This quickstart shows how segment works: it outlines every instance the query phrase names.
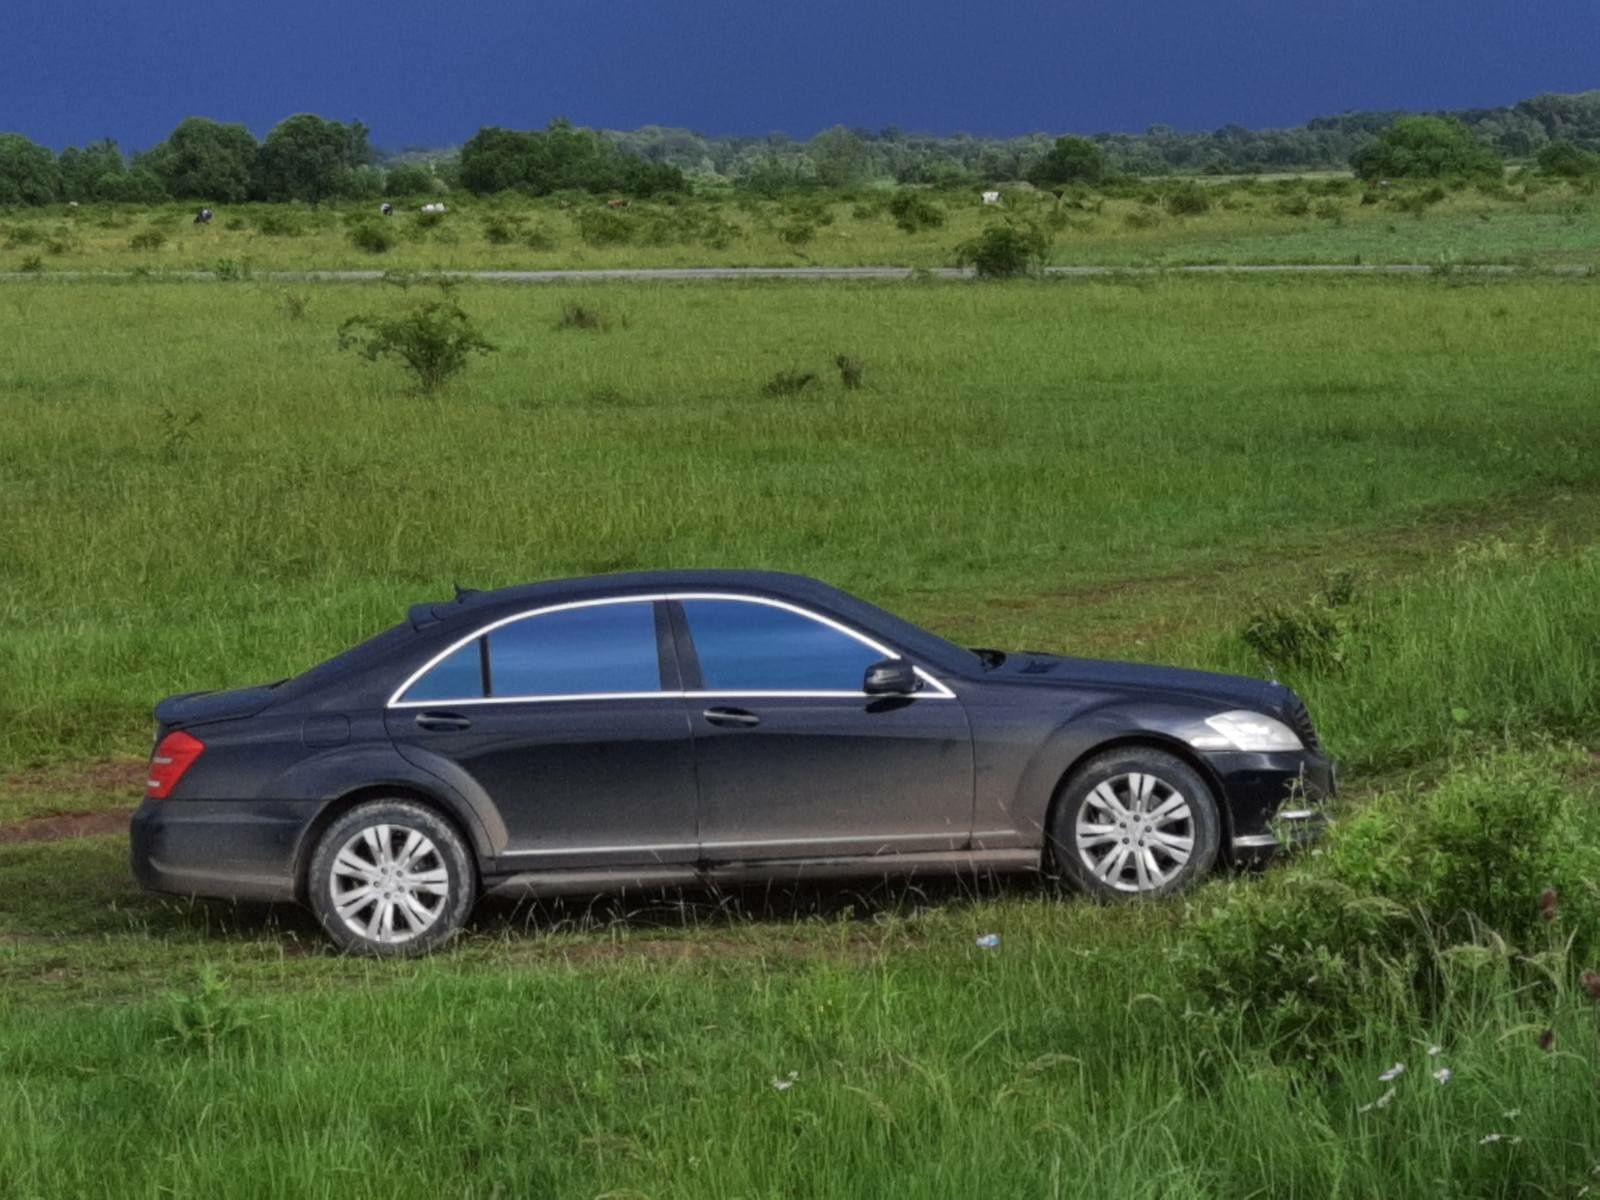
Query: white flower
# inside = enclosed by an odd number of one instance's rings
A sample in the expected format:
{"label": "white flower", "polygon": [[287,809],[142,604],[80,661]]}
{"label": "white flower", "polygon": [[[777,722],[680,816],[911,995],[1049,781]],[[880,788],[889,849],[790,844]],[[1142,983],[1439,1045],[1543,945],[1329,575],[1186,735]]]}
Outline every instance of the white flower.
{"label": "white flower", "polygon": [[1502,1114],[1504,1119],[1509,1120],[1515,1120],[1521,1116],[1521,1110],[1517,1108],[1507,1110]]}
{"label": "white flower", "polygon": [[1435,1045],[1429,1047],[1427,1051],[1428,1057],[1438,1057],[1442,1052],[1442,1046]]}
{"label": "white flower", "polygon": [[1390,1088],[1375,1101],[1362,1106],[1358,1110],[1359,1114],[1386,1107],[1393,1099],[1396,1093],[1394,1088]]}
{"label": "white flower", "polygon": [[792,1088],[799,1077],[798,1072],[791,1071],[786,1078],[774,1077],[771,1081],[771,1086],[776,1090],[781,1092]]}
{"label": "white flower", "polygon": [[1392,1082],[1405,1072],[1406,1068],[1403,1063],[1397,1062],[1379,1076],[1379,1081],[1387,1083]]}
{"label": "white flower", "polygon": [[1498,1142],[1502,1140],[1505,1135],[1496,1132],[1485,1135],[1478,1143],[1481,1146]]}
{"label": "white flower", "polygon": [[1447,1084],[1453,1076],[1452,1068],[1444,1067],[1433,1072],[1432,1077],[1441,1085]]}

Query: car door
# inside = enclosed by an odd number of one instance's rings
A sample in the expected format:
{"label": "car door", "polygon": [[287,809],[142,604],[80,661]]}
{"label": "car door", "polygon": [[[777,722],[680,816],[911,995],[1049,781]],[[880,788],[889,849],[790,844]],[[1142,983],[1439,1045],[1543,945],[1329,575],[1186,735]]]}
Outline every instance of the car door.
{"label": "car door", "polygon": [[698,775],[700,845],[709,863],[759,859],[855,856],[962,849],[969,844],[973,806],[973,756],[969,726],[962,706],[949,688],[922,672],[923,687],[912,696],[869,696],[861,689],[867,666],[898,654],[859,631],[785,602],[755,596],[676,596],[672,606]]}
{"label": "car door", "polygon": [[386,711],[389,734],[403,755],[436,773],[463,772],[490,797],[507,827],[502,867],[516,870],[691,862],[697,857],[696,790],[691,739],[665,609],[647,598],[564,605],[501,619],[458,643],[415,677]]}

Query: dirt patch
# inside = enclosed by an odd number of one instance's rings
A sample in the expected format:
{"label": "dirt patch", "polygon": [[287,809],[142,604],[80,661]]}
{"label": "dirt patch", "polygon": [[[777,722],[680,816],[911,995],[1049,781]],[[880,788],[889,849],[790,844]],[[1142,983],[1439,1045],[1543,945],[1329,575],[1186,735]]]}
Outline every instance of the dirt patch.
{"label": "dirt patch", "polygon": [[18,772],[0,779],[0,793],[68,795],[95,793],[121,798],[136,797],[144,790],[147,768],[146,760],[138,758],[122,758],[67,764]]}
{"label": "dirt patch", "polygon": [[47,815],[35,817],[9,825],[0,825],[0,844],[62,840],[127,832],[133,808],[119,808],[89,813]]}

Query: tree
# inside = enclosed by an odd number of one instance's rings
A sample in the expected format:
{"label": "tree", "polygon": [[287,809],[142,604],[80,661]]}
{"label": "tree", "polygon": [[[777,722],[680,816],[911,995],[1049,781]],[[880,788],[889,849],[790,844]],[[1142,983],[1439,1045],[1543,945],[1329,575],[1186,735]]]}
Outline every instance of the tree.
{"label": "tree", "polygon": [[0,204],[18,204],[41,205],[52,203],[60,197],[62,186],[61,175],[51,151],[19,134],[0,134]]}
{"label": "tree", "polygon": [[620,191],[639,196],[686,190],[687,184],[680,169],[665,163],[654,163],[622,154],[612,142],[594,130],[581,129],[564,120],[556,120],[543,132],[506,130],[494,127],[481,128],[461,149],[459,159],[461,184],[473,193],[485,194],[514,189],[538,196],[571,189],[595,192]]}
{"label": "tree", "polygon": [[1028,175],[1029,181],[1040,187],[1064,184],[1094,184],[1101,181],[1105,173],[1105,159],[1099,147],[1089,139],[1073,136],[1064,136],[1057,139],[1049,152],[1036,163]]}
{"label": "tree", "polygon": [[103,139],[82,148],[68,147],[62,151],[57,161],[61,177],[61,197],[68,200],[85,201],[110,198],[101,194],[101,184],[104,179],[108,190],[116,191],[116,178],[127,173],[127,165],[117,143],[110,139]]}
{"label": "tree", "polygon": [[396,358],[411,372],[423,394],[434,394],[467,366],[469,354],[488,354],[495,350],[461,308],[451,299],[423,303],[394,318],[364,315],[349,318],[340,326],[339,341],[341,348],[354,350],[373,363],[385,358]]}
{"label": "tree", "polygon": [[865,141],[856,133],[842,126],[835,126],[816,135],[808,145],[807,152],[815,164],[818,181],[828,187],[846,187],[859,183],[866,177],[870,163]]}
{"label": "tree", "polygon": [[1548,144],[1540,150],[1537,159],[1540,169],[1547,174],[1569,178],[1580,178],[1600,171],[1600,156],[1582,151],[1566,141],[1556,141]]}
{"label": "tree", "polygon": [[256,192],[269,200],[301,200],[315,204],[351,190],[352,173],[371,158],[367,129],[359,121],[348,126],[307,113],[292,116],[279,123],[268,135],[256,159]]}
{"label": "tree", "polygon": [[438,190],[434,173],[428,166],[417,163],[400,163],[388,169],[385,180],[384,194],[391,197],[404,197],[430,194]]}
{"label": "tree", "polygon": [[242,124],[224,125],[206,118],[192,117],[182,122],[165,141],[136,160],[137,164],[149,167],[161,181],[168,194],[175,198],[208,200],[215,202],[237,202],[249,199],[259,148],[254,137]]}
{"label": "tree", "polygon": [[1459,120],[1428,116],[1407,116],[1395,120],[1377,139],[1351,155],[1350,162],[1357,175],[1363,178],[1435,178],[1451,176],[1498,175],[1503,174],[1503,162],[1493,150],[1477,141],[1470,129]]}

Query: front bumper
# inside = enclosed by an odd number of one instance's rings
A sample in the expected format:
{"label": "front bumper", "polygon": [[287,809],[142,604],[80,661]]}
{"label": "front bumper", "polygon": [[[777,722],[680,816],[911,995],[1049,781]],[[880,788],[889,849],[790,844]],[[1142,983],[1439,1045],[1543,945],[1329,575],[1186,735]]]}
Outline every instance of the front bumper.
{"label": "front bumper", "polygon": [[1228,809],[1231,830],[1230,859],[1238,865],[1261,863],[1282,850],[1315,841],[1326,825],[1325,807],[1337,793],[1337,767],[1332,758],[1304,750],[1287,753],[1258,753],[1224,752],[1204,756],[1215,776]]}
{"label": "front bumper", "polygon": [[130,857],[134,876],[148,890],[184,895],[275,901],[296,899],[296,865],[303,838],[323,805],[321,801],[199,801],[146,799],[135,812],[130,823]]}

